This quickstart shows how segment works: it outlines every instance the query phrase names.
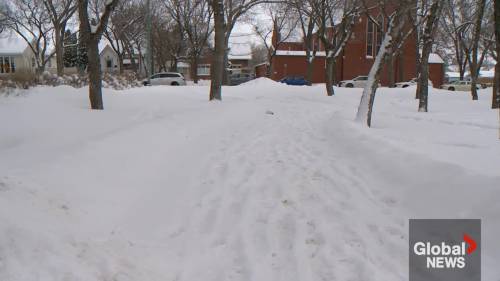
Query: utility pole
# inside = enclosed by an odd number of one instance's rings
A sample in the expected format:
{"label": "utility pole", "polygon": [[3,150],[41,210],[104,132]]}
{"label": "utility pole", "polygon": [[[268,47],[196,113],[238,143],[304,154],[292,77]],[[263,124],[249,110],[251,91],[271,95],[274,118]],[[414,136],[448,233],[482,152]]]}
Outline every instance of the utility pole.
{"label": "utility pole", "polygon": [[148,84],[149,86],[151,83],[150,79],[153,74],[153,66],[152,45],[152,24],[151,5],[150,0],[146,0],[146,41],[147,39],[146,46],[146,64],[147,74],[146,72]]}

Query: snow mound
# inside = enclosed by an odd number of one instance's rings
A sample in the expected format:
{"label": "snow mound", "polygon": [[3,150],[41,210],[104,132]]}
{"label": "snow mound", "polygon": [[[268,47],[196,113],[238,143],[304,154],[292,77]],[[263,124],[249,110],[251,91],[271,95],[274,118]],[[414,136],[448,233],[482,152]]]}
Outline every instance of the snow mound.
{"label": "snow mound", "polygon": [[280,85],[282,84],[266,77],[261,77],[241,84],[241,86],[273,86]]}
{"label": "snow mound", "polygon": [[498,281],[500,253],[500,213],[498,112],[490,109],[491,90],[480,90],[480,101],[471,102],[469,93],[430,90],[431,113],[418,113],[413,90],[379,88],[374,114],[374,128],[368,129],[352,122],[362,89],[337,88],[335,97],[326,96],[323,85],[308,87],[287,87],[263,77],[243,86],[223,87],[223,103],[207,102],[209,86],[168,87],[164,86],[130,88],[122,91],[103,89],[105,111],[88,110],[88,89],[67,86],[30,88],[21,96],[0,97],[0,151],[0,281],[146,281],[177,280],[231,281],[408,280],[408,218],[483,218],[482,271],[484,280]]}

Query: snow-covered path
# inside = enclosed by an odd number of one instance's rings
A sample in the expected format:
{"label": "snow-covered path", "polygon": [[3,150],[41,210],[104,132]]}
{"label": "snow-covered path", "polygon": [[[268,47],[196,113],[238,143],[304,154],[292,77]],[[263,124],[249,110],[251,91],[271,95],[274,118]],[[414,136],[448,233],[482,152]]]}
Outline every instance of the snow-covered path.
{"label": "snow-covered path", "polygon": [[[499,145],[483,136],[494,136],[495,126],[490,116],[473,115],[451,120],[452,111],[421,117],[406,110],[407,97],[387,96],[380,102],[395,110],[381,110],[379,127],[368,131],[352,123],[353,111],[359,98],[358,90],[346,90],[333,98],[322,97],[320,88],[292,88],[265,82],[227,89],[225,101],[221,103],[205,102],[206,87],[140,89],[106,95],[107,111],[95,113],[87,111],[84,91],[60,87],[51,94],[50,89],[40,88],[26,97],[6,98],[0,102],[0,116],[12,118],[13,122],[1,123],[0,156],[0,280],[111,280],[116,281],[143,280],[407,280],[408,218],[483,218],[483,280],[499,280],[500,246],[494,242],[500,233],[500,215],[499,161],[489,154],[500,152]],[[413,136],[394,123],[394,119],[442,133],[435,133],[436,143],[427,144],[429,152],[444,145],[443,154],[427,155],[415,148],[403,149],[403,143]],[[467,157],[478,156],[470,165],[481,162],[499,166],[475,170],[459,163],[446,149],[457,149]],[[483,142],[443,137],[464,129]],[[429,140],[415,137],[409,144],[415,146]],[[472,148],[454,145],[461,142],[476,147]]]}

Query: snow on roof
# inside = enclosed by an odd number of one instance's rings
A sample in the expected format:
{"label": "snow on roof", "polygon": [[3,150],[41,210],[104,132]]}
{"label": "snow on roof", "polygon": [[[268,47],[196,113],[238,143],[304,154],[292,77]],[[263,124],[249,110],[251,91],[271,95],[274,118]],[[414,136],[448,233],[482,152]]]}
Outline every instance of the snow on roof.
{"label": "snow on roof", "polygon": [[5,38],[0,38],[0,54],[20,54],[24,52],[28,45],[23,39],[17,36],[12,35],[12,36]]}
{"label": "snow on roof", "polygon": [[446,74],[445,75],[450,78],[458,78],[460,77],[460,73],[458,72],[446,72]]}
{"label": "snow on roof", "polygon": [[429,63],[434,64],[444,64],[444,60],[437,54],[435,53],[431,53],[429,59]]}
{"label": "snow on roof", "polygon": [[[295,51],[281,50],[277,50],[276,52],[276,56],[306,56],[306,51]],[[326,56],[325,52],[316,52],[316,56],[320,57],[325,56]]]}
{"label": "snow on roof", "polygon": [[480,73],[480,77],[487,78],[494,78],[495,76],[495,71],[493,70],[494,71],[488,70],[481,70]]}
{"label": "snow on roof", "polygon": [[230,54],[228,55],[228,59],[233,60],[251,60],[252,58],[251,54],[234,55]]}
{"label": "snow on roof", "polygon": [[230,49],[228,57],[228,58],[234,60],[251,60],[252,56],[252,50],[251,43],[248,36],[246,36],[247,34],[236,34],[230,38],[230,43],[229,41]]}

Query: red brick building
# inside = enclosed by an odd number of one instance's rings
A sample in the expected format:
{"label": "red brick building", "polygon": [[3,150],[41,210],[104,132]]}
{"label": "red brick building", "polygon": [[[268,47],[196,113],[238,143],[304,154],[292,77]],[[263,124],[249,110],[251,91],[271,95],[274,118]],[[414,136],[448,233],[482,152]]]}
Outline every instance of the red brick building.
{"label": "red brick building", "polygon": [[[342,53],[337,59],[335,77],[336,82],[351,79],[361,75],[368,75],[381,44],[384,31],[378,29],[376,24],[364,14],[353,27],[353,32]],[[304,42],[282,42],[279,46],[271,64],[271,78],[276,81],[288,76],[306,76],[307,63]],[[387,86],[390,82],[390,75],[393,75],[393,82],[408,81],[416,76],[416,36],[410,36],[404,44],[400,53],[394,59],[392,65],[387,63],[382,73],[381,84]],[[325,83],[325,55],[324,48],[318,37],[314,36],[314,44],[316,51],[314,62],[312,83]],[[433,83],[434,87],[439,87],[444,81],[444,62],[433,53],[434,60],[430,60],[430,78]],[[261,64],[256,67],[256,77],[265,76],[269,64]],[[382,26],[387,26],[379,11],[373,10],[372,17],[380,21]],[[278,33],[274,32],[273,37],[273,45],[276,46]]]}

